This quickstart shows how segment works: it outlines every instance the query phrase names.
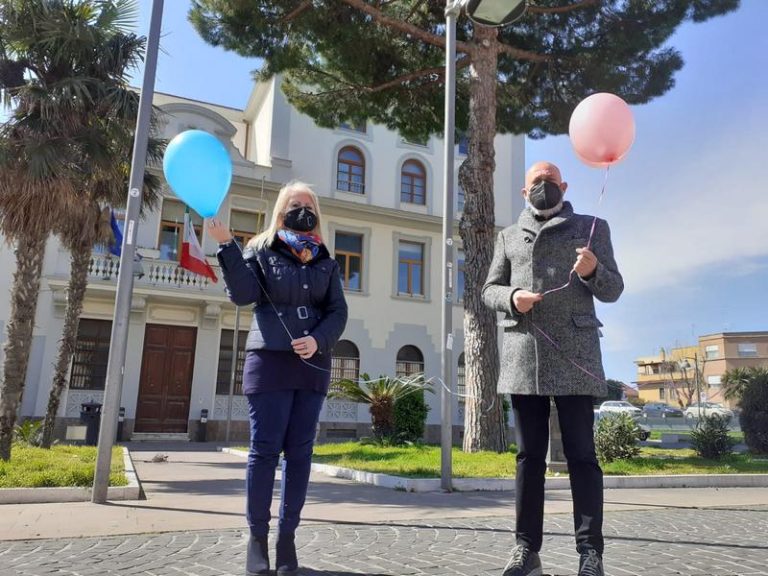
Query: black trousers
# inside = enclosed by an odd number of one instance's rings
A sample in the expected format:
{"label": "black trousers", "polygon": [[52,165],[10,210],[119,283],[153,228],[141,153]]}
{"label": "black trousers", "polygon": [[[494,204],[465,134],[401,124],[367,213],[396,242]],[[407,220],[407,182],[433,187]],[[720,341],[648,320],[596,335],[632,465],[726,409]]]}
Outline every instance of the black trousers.
{"label": "black trousers", "polygon": [[[577,549],[580,553],[592,548],[602,555],[604,547],[602,531],[603,515],[603,475],[595,454],[593,429],[594,419],[592,397],[588,396],[554,396],[562,434],[564,450],[567,461],[573,502],[573,516]],[[512,407],[514,415],[518,450],[516,480],[516,543],[525,545],[538,552],[542,547],[544,504],[544,487],[549,434],[550,398],[544,396],[512,395]]]}

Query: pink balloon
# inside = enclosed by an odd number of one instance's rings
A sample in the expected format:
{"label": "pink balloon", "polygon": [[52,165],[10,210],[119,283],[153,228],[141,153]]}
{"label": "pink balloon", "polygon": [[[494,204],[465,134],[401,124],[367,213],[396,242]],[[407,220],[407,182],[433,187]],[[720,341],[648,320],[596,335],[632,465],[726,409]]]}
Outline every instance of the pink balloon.
{"label": "pink balloon", "polygon": [[595,162],[588,160],[580,155],[578,152],[574,152],[580,161],[588,166],[596,168],[604,168],[610,166],[613,162]]}
{"label": "pink balloon", "polygon": [[582,100],[573,111],[569,126],[569,135],[576,154],[585,163],[594,167],[605,167],[621,161],[632,146],[635,136],[635,125],[631,109],[620,97],[609,93],[596,93]]}

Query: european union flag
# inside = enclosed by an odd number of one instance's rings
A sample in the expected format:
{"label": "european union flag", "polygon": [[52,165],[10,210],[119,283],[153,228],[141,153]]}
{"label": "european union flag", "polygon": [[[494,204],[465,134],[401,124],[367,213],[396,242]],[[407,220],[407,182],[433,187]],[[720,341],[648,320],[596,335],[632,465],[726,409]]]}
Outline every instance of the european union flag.
{"label": "european union flag", "polygon": [[114,238],[114,243],[111,244],[109,248],[110,253],[114,255],[119,257],[121,254],[121,249],[122,245],[123,237],[122,233],[117,223],[114,212],[115,211],[111,210],[110,220],[110,224]]}

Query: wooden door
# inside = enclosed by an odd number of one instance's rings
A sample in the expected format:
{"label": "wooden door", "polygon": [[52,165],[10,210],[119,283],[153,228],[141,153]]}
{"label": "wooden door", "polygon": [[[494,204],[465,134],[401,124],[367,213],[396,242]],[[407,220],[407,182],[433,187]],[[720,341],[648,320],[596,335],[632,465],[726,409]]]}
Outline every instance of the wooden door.
{"label": "wooden door", "polygon": [[135,429],[138,432],[182,433],[187,431],[189,413],[196,338],[196,328],[159,325],[146,325]]}

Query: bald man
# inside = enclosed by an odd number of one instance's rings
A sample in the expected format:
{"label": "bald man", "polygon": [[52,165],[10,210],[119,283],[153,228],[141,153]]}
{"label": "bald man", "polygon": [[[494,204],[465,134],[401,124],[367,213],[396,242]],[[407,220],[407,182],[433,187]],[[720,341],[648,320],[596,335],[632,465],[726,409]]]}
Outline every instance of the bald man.
{"label": "bald man", "polygon": [[623,291],[623,281],[615,262],[607,222],[590,216],[575,214],[570,203],[563,200],[567,187],[557,166],[549,162],[537,162],[528,169],[522,194],[527,204],[516,223],[499,233],[493,259],[483,291],[485,306],[505,314],[499,323],[504,330],[498,393],[511,394],[518,448],[516,482],[516,545],[502,576],[540,576],[544,502],[544,483],[549,431],[550,397],[556,402],[571,485],[577,551],[580,555],[578,576],[603,576],[602,553],[603,476],[595,454],[593,430],[593,397],[607,396],[599,341],[601,324],[595,314],[594,298],[604,302],[615,302]]}

